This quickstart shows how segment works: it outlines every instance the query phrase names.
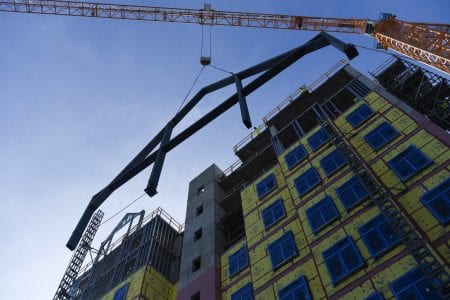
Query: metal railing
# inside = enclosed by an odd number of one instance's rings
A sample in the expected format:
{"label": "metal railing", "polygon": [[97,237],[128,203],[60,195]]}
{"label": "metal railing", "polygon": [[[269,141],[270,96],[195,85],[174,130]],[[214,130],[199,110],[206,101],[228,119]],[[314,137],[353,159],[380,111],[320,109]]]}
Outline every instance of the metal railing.
{"label": "metal railing", "polygon": [[262,133],[267,127],[266,123],[275,115],[277,114],[300,96],[302,92],[306,90],[309,92],[313,91],[319,86],[326,81],[340,70],[340,69],[349,64],[349,63],[346,59],[342,59],[334,65],[326,72],[308,86],[304,85],[301,86],[293,92],[285,99],[278,105],[267,114],[263,119],[263,123],[258,126],[255,130],[245,137],[234,146],[233,149],[235,153],[241,149],[258,135]]}

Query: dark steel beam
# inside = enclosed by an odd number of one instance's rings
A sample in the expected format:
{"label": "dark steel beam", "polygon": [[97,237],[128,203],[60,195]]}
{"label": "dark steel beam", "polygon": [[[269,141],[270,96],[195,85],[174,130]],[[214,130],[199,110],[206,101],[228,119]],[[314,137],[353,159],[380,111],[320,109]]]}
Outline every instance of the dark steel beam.
{"label": "dark steel beam", "polygon": [[[163,157],[159,160],[161,169],[165,154],[185,140],[234,105],[239,101],[238,93],[236,93],[175,137],[158,150],[149,154],[154,148],[162,140],[165,130],[161,130],[149,143],[120,173],[110,184],[94,196],[91,200],[78,223],[66,245],[71,250],[75,249],[91,217],[95,211],[114,191],[146,168],[156,160],[159,152]],[[330,35],[322,32],[303,45],[230,76],[203,88],[175,115],[170,122],[173,129],[205,95],[236,82],[234,76],[244,79],[262,72],[267,71],[241,89],[241,93],[243,97],[247,96],[306,54],[313,52],[326,46],[331,45],[344,52],[350,60],[359,54],[352,44],[346,44]],[[159,177],[161,171],[156,168],[154,178]]]}
{"label": "dark steel beam", "polygon": [[160,147],[156,155],[156,159],[152,169],[151,175],[148,182],[145,192],[151,197],[157,194],[157,190],[156,190],[159,180],[164,162],[166,154],[166,146],[170,139],[173,129],[173,125],[170,123],[166,125]]}
{"label": "dark steel beam", "polygon": [[238,100],[240,108],[241,114],[241,116],[243,123],[248,129],[252,127],[252,124],[247,104],[245,96],[242,93],[242,83],[240,79],[240,78],[236,75],[234,76],[236,85]]}

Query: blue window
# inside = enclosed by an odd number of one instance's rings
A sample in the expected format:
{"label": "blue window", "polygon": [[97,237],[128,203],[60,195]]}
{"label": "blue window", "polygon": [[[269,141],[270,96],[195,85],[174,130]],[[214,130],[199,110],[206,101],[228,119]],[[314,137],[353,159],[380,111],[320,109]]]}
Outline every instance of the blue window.
{"label": "blue window", "polygon": [[273,190],[277,187],[277,184],[276,179],[274,174],[271,174],[259,182],[256,186],[256,189],[259,200],[260,199],[262,198]]}
{"label": "blue window", "polygon": [[344,207],[348,211],[350,210],[362,201],[368,198],[369,194],[364,184],[360,181],[358,177],[355,176],[336,189],[336,192]]}
{"label": "blue window", "polygon": [[340,215],[331,197],[328,196],[323,199],[306,210],[306,214],[310,225],[314,234],[316,234],[322,229],[334,221],[339,218]]}
{"label": "blue window", "polygon": [[390,287],[396,299],[441,299],[441,298],[428,277],[422,272],[420,268],[416,267],[390,284]]}
{"label": "blue window", "polygon": [[262,217],[265,228],[266,229],[267,229],[277,222],[279,220],[285,216],[285,211],[282,199],[279,199],[264,209],[262,211]]}
{"label": "blue window", "polygon": [[274,270],[278,268],[285,262],[294,257],[298,255],[298,252],[292,231],[288,231],[282,236],[273,242],[268,246],[268,250],[270,257],[272,265],[272,269]]}
{"label": "blue window", "polygon": [[290,283],[285,287],[280,290],[279,289],[278,295],[279,299],[282,300],[297,300],[299,299],[310,300],[312,299],[305,276],[300,276],[299,278]]}
{"label": "blue window", "polygon": [[113,300],[125,300],[126,298],[127,293],[129,285],[129,283],[127,283],[124,285],[116,291],[114,295]]}
{"label": "blue window", "polygon": [[450,179],[448,179],[443,182],[437,186],[420,197],[420,199],[423,203],[432,213],[439,221],[441,224],[446,225],[450,222]]}
{"label": "blue window", "polygon": [[319,175],[314,167],[312,167],[298,177],[294,180],[294,184],[296,188],[299,195],[299,196],[303,196],[304,195],[313,188],[321,182],[321,179]]}
{"label": "blue window", "polygon": [[359,228],[358,231],[362,239],[369,251],[372,256],[376,259],[399,243],[399,238],[394,231],[388,222],[384,215],[380,214]]}
{"label": "blue window", "polygon": [[249,283],[248,284],[244,286],[235,292],[231,295],[231,300],[252,300],[254,299],[253,294],[253,290],[252,285],[253,284]]}
{"label": "blue window", "polygon": [[303,145],[299,145],[285,155],[285,159],[288,169],[290,169],[306,158],[307,154],[307,153],[304,146]]}
{"label": "blue window", "polygon": [[315,151],[321,147],[329,138],[329,136],[327,132],[324,128],[322,128],[319,130],[310,137],[307,139],[308,143],[312,149],[314,151]]}
{"label": "blue window", "polygon": [[230,276],[231,277],[237,274],[248,265],[248,258],[247,251],[246,247],[243,247],[228,257],[229,268],[229,272]]}
{"label": "blue window", "polygon": [[373,111],[370,107],[370,106],[364,103],[346,117],[346,120],[351,124],[353,128],[357,128],[358,127],[364,122],[372,116],[374,112]]}
{"label": "blue window", "polygon": [[323,252],[323,258],[329,274],[331,278],[333,285],[334,286],[351,275],[364,267],[364,261],[351,236],[348,236],[335,243],[334,245]]}
{"label": "blue window", "polygon": [[411,145],[403,151],[388,162],[388,165],[392,168],[394,172],[402,181],[406,181],[425,168],[434,162],[424,154],[414,145]]}
{"label": "blue window", "polygon": [[386,122],[384,122],[377,127],[364,136],[365,141],[376,151],[378,150],[387,144],[394,139],[400,134],[393,126]]}
{"label": "blue window", "polygon": [[364,299],[367,300],[384,300],[384,297],[382,295],[379,291],[377,291],[373,293],[366,298]]}
{"label": "blue window", "polygon": [[346,159],[344,157],[341,152],[337,149],[336,149],[320,160],[321,167],[325,170],[326,175],[329,177],[333,174],[341,167],[347,163]]}

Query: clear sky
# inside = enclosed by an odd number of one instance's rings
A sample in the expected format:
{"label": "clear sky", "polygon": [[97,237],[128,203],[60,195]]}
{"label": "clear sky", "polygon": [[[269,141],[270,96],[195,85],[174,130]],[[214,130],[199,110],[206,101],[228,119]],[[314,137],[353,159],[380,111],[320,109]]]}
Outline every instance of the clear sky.
{"label": "clear sky", "polygon": [[[91,197],[109,182],[175,113],[199,70],[201,27],[196,25],[0,13],[0,238],[0,279],[3,299],[48,299],[53,296],[71,255],[65,244]],[[156,197],[144,197],[126,211],[133,212],[144,209],[148,212],[160,206],[183,223],[189,181],[214,162],[224,170],[236,160],[231,147],[250,132],[241,124],[239,111],[235,107],[168,154]],[[241,1],[212,0],[213,9],[337,17],[352,17],[376,19],[380,12],[392,12],[402,20],[448,23],[449,0],[316,1],[312,0],[267,1],[263,0]],[[212,63],[231,71],[238,71],[299,45],[317,33],[223,27],[214,27],[212,31]],[[315,53],[299,61],[268,84],[247,98],[254,123],[258,125],[265,114],[301,85],[311,83],[344,56],[332,48]],[[101,208],[107,218],[143,193],[150,171],[146,170],[114,194]],[[188,125],[233,93],[233,89],[225,89],[207,97],[189,116],[180,128]],[[352,64],[364,73],[377,67],[388,56],[361,49],[360,56]],[[203,1],[167,1],[140,1],[135,4],[189,8],[203,8]],[[195,89],[224,77],[225,73],[209,68],[204,71]],[[372,48],[374,41],[368,36],[336,35],[345,41]],[[96,248],[120,219],[122,214],[101,227],[94,243]]]}

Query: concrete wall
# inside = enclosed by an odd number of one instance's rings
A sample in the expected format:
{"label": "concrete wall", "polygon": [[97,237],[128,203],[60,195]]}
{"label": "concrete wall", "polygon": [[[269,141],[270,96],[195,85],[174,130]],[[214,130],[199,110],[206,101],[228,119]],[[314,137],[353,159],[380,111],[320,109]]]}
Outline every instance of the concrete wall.
{"label": "concrete wall", "polygon": [[[190,299],[195,294],[200,293],[201,299],[215,299],[219,297],[220,293],[220,256],[223,252],[223,245],[225,240],[219,229],[218,222],[224,213],[217,202],[224,194],[217,182],[218,176],[223,173],[216,165],[212,165],[190,182],[189,189],[181,263],[179,285],[178,299]],[[193,261],[198,258],[201,258],[201,266],[199,270],[193,272]],[[201,228],[202,230],[202,237],[198,240],[194,242],[194,233]],[[204,211],[198,215],[197,210],[201,205]]]}

